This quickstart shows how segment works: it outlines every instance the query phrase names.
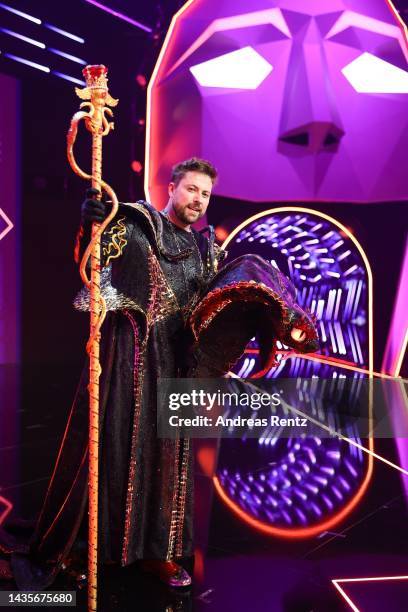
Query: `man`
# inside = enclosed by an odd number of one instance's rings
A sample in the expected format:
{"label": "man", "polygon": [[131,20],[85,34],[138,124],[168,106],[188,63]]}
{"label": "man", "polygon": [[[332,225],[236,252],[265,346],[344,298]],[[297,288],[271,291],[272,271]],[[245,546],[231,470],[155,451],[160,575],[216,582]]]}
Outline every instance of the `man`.
{"label": "man", "polygon": [[[156,393],[159,379],[183,376],[221,376],[231,367],[253,335],[261,331],[261,351],[265,366],[276,337],[304,351],[314,350],[315,331],[308,317],[294,302],[294,289],[286,278],[259,257],[248,255],[233,261],[216,275],[217,267],[224,254],[215,244],[212,228],[208,239],[191,227],[206,211],[217,174],[215,168],[205,160],[193,158],[175,165],[168,190],[170,200],[162,213],[145,202],[121,204],[118,214],[103,234],[101,288],[108,311],[101,337],[100,421],[99,562],[127,565],[137,562],[172,587],[188,586],[192,579],[180,563],[193,556],[192,531],[193,518],[192,469],[192,450],[188,439],[158,439],[156,423]],[[86,512],[87,500],[87,427],[88,401],[86,368],[79,386],[44,503],[29,545],[14,548],[13,571],[19,588],[40,590],[51,584],[62,565],[66,564]],[[88,243],[92,222],[105,219],[108,205],[89,196],[82,205],[82,224],[75,253],[78,261]],[[75,305],[79,310],[89,310],[89,293],[85,288],[76,298]]]}
{"label": "man", "polygon": [[[217,170],[208,162],[194,158],[174,166],[169,189],[169,201],[162,214],[143,201],[134,205],[121,204],[119,214],[104,233],[102,251],[105,266],[102,277],[102,293],[105,297],[109,314],[104,324],[102,341],[101,414],[101,464],[99,561],[127,565],[142,559],[146,561],[143,568],[156,573],[171,586],[187,586],[192,579],[174,559],[192,557],[192,515],[191,454],[188,441],[159,440],[156,435],[156,392],[158,379],[178,376],[185,372],[184,329],[188,314],[196,303],[200,291],[214,272],[221,253],[214,246],[214,238],[208,239],[190,226],[205,214]],[[108,205],[91,198],[85,201],[82,208],[82,234],[78,246],[78,256],[87,244],[92,222],[104,220]],[[88,291],[83,291],[76,299],[76,307],[83,310],[88,308]],[[59,473],[64,470],[62,456],[50,487],[59,490]],[[74,408],[87,403],[82,384]],[[72,537],[79,520],[72,516]],[[45,504],[56,508],[55,501],[49,497]],[[46,526],[40,517],[40,530],[47,532]],[[51,542],[54,534],[52,529],[46,539]],[[46,549],[48,544],[46,540],[40,547]],[[74,452],[79,459],[77,443]],[[80,492],[84,498],[83,483]],[[71,455],[66,447],[69,462]],[[81,434],[82,444],[86,438]]]}

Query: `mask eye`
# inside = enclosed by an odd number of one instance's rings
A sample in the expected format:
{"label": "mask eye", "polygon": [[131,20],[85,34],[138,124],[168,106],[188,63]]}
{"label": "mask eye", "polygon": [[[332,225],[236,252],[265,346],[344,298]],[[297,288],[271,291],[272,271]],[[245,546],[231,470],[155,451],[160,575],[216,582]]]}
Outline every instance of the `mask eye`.
{"label": "mask eye", "polygon": [[349,64],[342,69],[342,73],[355,90],[359,93],[390,93],[401,94],[408,93],[408,72],[369,53],[365,52],[355,59]]}
{"label": "mask eye", "polygon": [[290,333],[291,337],[295,342],[299,342],[300,343],[305,341],[306,339],[306,332],[303,330],[296,327],[292,329]]}
{"label": "mask eye", "polygon": [[272,70],[273,66],[269,64],[266,60],[251,47],[248,46],[243,48],[217,57],[207,61],[190,67],[190,70],[197,82],[203,87],[242,89],[257,89]]}

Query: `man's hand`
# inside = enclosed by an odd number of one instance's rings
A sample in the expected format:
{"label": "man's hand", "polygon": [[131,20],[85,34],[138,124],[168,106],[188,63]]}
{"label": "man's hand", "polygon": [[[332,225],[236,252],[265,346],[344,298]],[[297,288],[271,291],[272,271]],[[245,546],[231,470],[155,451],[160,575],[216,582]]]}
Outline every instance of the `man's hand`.
{"label": "man's hand", "polygon": [[82,204],[81,209],[81,223],[83,227],[90,227],[93,222],[102,223],[108,214],[108,205],[102,200],[100,201],[95,198],[101,193],[97,189],[93,188],[86,189],[86,198]]}

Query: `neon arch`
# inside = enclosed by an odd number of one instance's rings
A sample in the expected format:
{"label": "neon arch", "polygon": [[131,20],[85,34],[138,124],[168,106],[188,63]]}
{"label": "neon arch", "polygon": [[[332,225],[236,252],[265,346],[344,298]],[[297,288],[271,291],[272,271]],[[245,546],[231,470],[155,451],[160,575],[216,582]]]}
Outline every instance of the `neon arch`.
{"label": "neon arch", "polygon": [[[366,471],[359,487],[345,504],[331,516],[322,519],[311,526],[303,527],[287,527],[275,526],[263,520],[259,520],[240,507],[228,494],[221,482],[219,476],[213,476],[214,486],[220,498],[233,513],[245,523],[263,533],[273,536],[291,540],[312,537],[326,530],[331,529],[346,518],[356,507],[363,498],[371,479],[373,471],[373,462],[374,442],[371,436],[368,442],[368,457]],[[221,246],[225,249],[240,232],[254,222],[264,217],[273,215],[277,213],[300,213],[310,215],[330,222],[352,241],[364,264],[368,283],[368,371],[370,378],[373,374],[373,279],[370,264],[362,246],[349,229],[331,216],[309,208],[285,206],[270,209],[257,214],[250,217],[234,229]]]}

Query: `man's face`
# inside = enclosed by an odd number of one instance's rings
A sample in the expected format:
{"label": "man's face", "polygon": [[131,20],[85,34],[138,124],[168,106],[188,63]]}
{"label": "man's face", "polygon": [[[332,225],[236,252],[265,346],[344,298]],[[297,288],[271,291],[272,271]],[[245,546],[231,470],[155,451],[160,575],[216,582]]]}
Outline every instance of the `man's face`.
{"label": "man's face", "polygon": [[207,209],[212,189],[212,181],[209,176],[200,172],[188,171],[180,180],[177,184],[170,182],[168,191],[173,209],[177,217],[182,223],[190,225],[198,221],[205,213]]}

